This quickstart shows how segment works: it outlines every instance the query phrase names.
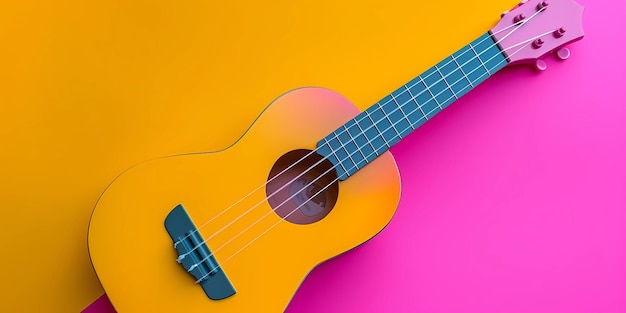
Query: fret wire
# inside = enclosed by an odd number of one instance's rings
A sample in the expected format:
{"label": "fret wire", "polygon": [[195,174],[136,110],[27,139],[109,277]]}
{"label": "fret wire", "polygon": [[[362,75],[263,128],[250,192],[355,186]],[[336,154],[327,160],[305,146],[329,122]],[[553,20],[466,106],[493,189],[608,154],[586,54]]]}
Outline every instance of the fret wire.
{"label": "fret wire", "polygon": [[[347,147],[347,143],[341,143],[341,140],[338,141],[342,144],[342,149],[347,153],[349,158],[355,166],[356,167],[358,167],[358,163],[356,163],[352,157],[352,154],[354,153],[350,153],[346,147]],[[355,139],[351,136],[349,132],[347,132],[347,128],[346,127],[346,132],[349,139],[348,143],[349,142],[352,141],[361,155],[363,155],[363,153],[361,152]],[[343,126],[345,129],[345,124]]]}
{"label": "fret wire", "polygon": [[[379,134],[380,134],[383,141],[388,148],[390,148],[390,146],[389,144],[384,137],[380,131],[376,123],[378,122],[374,122],[374,121],[369,114],[370,113],[366,110],[365,112],[367,116],[372,123],[372,124]],[[377,151],[376,149],[375,151]]]}
{"label": "fret wire", "polygon": [[[406,85],[406,83],[404,86],[411,98],[413,100],[420,111],[425,118],[428,119],[427,116],[423,110],[421,105],[418,102],[417,104],[417,99]],[[414,129],[416,129],[412,127],[413,125],[413,123],[409,121],[409,122],[412,128]],[[408,121],[408,118],[407,119]]]}
{"label": "fret wire", "polygon": [[[408,123],[412,130],[416,129],[414,128],[413,128],[412,124],[408,117],[405,113],[403,109],[402,108],[402,104],[401,106],[393,95],[391,95],[392,98],[394,102],[395,102],[404,118]],[[405,88],[409,93],[409,95],[412,99],[412,95],[410,91],[406,86],[406,84],[402,86],[406,87]]]}
{"label": "fret wire", "polygon": [[[480,54],[477,53],[472,44],[471,42],[468,46],[469,46],[472,51],[473,51],[476,56],[475,58],[477,58],[480,63],[485,70],[486,70],[489,75],[491,75],[491,73],[487,67],[486,67],[484,63],[480,57]],[[484,52],[488,50],[483,51]]]}
{"label": "fret wire", "polygon": [[[435,65],[435,68],[437,71],[442,77],[442,79],[450,91],[453,93],[454,97],[458,99],[458,97],[457,95],[451,87],[447,80],[446,81],[446,77],[441,71],[437,65]],[[451,74],[450,72],[449,74]]]}
{"label": "fret wire", "polygon": [[[342,162],[344,160],[340,160],[340,159],[336,153],[336,151],[331,145],[329,141],[325,138],[323,140],[325,141],[332,155],[334,156],[341,167],[346,175],[348,173]],[[341,143],[337,137],[339,143],[341,144]]]}
{"label": "fret wire", "polygon": [[[431,96],[435,101],[435,102],[442,111],[443,109],[442,107],[436,98],[435,97],[433,93],[430,89],[429,87],[422,78],[421,75],[419,76],[421,81],[424,85],[426,89]],[[418,105],[420,105],[420,109],[422,105],[424,105],[425,104],[421,104],[418,103]],[[428,120],[427,116],[426,119],[427,120]],[[423,110],[422,113],[424,113]]]}
{"label": "fret wire", "polygon": [[[399,135],[401,135],[395,127],[393,122],[390,117],[385,111],[383,107],[379,101],[378,105],[381,111],[385,117],[392,127],[395,132]],[[392,94],[392,99],[395,103],[395,100]]]}
{"label": "fret wire", "polygon": [[[368,143],[376,155],[378,155],[377,152],[376,148],[373,145],[371,139],[367,136],[366,132],[362,129],[358,122],[357,123],[355,119],[355,123],[360,132],[361,132],[368,142]],[[365,157],[366,162],[367,161],[367,157]]]}
{"label": "fret wire", "polygon": [[454,54],[451,55],[454,62],[460,70],[463,75],[470,85],[471,87],[475,87],[474,86],[472,82],[466,74],[462,67],[458,62],[454,56]]}
{"label": "fret wire", "polygon": [[[354,143],[354,144],[361,155],[363,160],[365,161],[367,160],[365,157],[365,152],[364,154],[362,150],[361,152],[361,148],[359,148],[359,144],[356,142],[356,138],[352,137],[352,136],[348,130],[348,127],[346,127],[346,124],[343,124],[343,129],[345,129],[347,134]],[[366,137],[365,137],[365,133],[362,133],[364,138],[368,138]],[[353,122],[356,124],[356,121]],[[357,164],[355,163],[354,163],[355,165]],[[357,136],[358,138],[358,135]]]}

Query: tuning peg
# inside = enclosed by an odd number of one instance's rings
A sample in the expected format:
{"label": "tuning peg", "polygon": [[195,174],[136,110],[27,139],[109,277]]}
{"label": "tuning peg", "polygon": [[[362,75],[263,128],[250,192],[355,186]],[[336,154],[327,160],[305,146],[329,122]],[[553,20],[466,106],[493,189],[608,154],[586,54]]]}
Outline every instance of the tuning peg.
{"label": "tuning peg", "polygon": [[547,69],[547,65],[545,61],[541,59],[537,59],[535,62],[534,67],[536,70],[541,71],[545,71]]}
{"label": "tuning peg", "polygon": [[521,6],[528,2],[528,0],[521,0],[518,5],[519,6]]}
{"label": "tuning peg", "polygon": [[562,27],[558,29],[553,32],[554,36],[554,37],[559,38],[563,36],[565,34],[566,30],[564,27]]}
{"label": "tuning peg", "polygon": [[522,13],[520,13],[520,14],[514,17],[514,22],[517,23],[525,19],[527,17]]}
{"label": "tuning peg", "polygon": [[571,55],[570,49],[564,47],[562,48],[560,48],[556,53],[556,57],[561,60],[565,60],[569,58]]}
{"label": "tuning peg", "polygon": [[505,10],[507,11],[502,12],[500,17],[502,18],[503,17],[509,13],[511,12],[509,10]]}
{"label": "tuning peg", "polygon": [[544,40],[540,38],[537,38],[539,39],[534,40],[532,44],[533,48],[537,49],[541,47],[544,43]]}
{"label": "tuning peg", "polygon": [[550,4],[546,1],[544,1],[540,2],[537,6],[537,9],[538,11],[543,9],[547,7]]}

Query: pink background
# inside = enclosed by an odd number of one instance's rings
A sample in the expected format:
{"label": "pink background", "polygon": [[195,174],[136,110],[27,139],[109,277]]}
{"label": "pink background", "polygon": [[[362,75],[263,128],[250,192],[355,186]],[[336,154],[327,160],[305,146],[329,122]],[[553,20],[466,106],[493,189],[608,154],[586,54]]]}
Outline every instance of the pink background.
{"label": "pink background", "polygon": [[525,67],[506,68],[423,126],[393,149],[402,177],[402,198],[396,216],[382,233],[361,247],[319,266],[305,281],[289,307],[289,312],[626,312],[626,63],[623,57],[626,1],[581,1],[586,8],[583,19],[586,37],[571,46],[572,57],[564,63],[547,57],[548,71],[536,73]]}
{"label": "pink background", "polygon": [[[353,251],[322,264],[311,273],[295,296],[287,311],[291,313],[302,312],[626,312],[626,94],[626,63],[623,57],[626,3],[622,1],[580,1],[586,7],[584,17],[585,39],[570,46],[572,57],[564,63],[547,57],[548,71],[539,74],[523,66],[503,70],[419,129],[393,149],[402,176],[403,194],[396,216],[381,234]],[[109,312],[111,308],[101,301],[91,312]]]}

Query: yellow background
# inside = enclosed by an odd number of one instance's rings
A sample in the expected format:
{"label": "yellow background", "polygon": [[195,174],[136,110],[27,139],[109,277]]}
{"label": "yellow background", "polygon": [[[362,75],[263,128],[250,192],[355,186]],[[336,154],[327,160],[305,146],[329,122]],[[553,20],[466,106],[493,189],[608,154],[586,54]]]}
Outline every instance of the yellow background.
{"label": "yellow background", "polygon": [[115,175],[137,162],[163,155],[218,149],[233,141],[273,98],[292,88],[311,85],[327,87],[341,93],[363,109],[493,26],[502,11],[511,7],[516,1],[352,1],[118,1],[4,1],[0,9],[0,195],[3,216],[0,237],[2,241],[1,294],[0,312],[35,311],[73,312],[84,308],[103,293],[91,266],[86,245],[86,234],[90,213],[100,192]]}

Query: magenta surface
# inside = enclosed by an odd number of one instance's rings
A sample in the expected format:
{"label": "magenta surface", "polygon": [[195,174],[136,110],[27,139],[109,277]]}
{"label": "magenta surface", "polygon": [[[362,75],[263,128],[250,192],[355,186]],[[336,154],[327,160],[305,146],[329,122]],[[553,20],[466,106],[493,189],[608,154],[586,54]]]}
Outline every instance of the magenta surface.
{"label": "magenta surface", "polygon": [[524,66],[503,70],[423,126],[392,150],[397,160],[403,180],[402,197],[396,216],[381,234],[359,248],[319,266],[311,274],[297,293],[287,312],[567,312],[626,312],[626,64],[623,53],[626,42],[626,1],[580,0],[585,9],[583,20],[586,38],[569,46],[572,54],[568,60],[560,61],[553,57],[545,58],[548,69],[540,74]]}
{"label": "magenta surface", "polygon": [[107,295],[103,295],[95,301],[90,305],[81,312],[83,313],[114,313],[116,312],[114,308],[108,298]]}

